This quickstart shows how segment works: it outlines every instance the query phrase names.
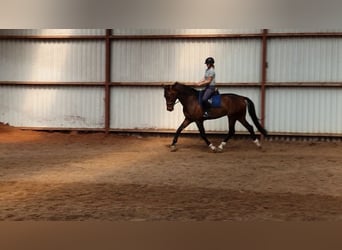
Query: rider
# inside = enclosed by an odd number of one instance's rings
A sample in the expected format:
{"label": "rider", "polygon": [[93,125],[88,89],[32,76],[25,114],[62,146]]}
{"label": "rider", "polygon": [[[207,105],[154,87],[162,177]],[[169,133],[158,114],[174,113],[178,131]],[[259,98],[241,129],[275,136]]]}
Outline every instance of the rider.
{"label": "rider", "polygon": [[205,86],[204,93],[203,93],[201,105],[204,111],[203,117],[205,117],[205,118],[209,116],[208,111],[209,106],[208,99],[212,96],[215,91],[215,72],[214,59],[213,57],[209,57],[204,61],[207,66],[204,77],[201,81],[196,84],[199,86]]}

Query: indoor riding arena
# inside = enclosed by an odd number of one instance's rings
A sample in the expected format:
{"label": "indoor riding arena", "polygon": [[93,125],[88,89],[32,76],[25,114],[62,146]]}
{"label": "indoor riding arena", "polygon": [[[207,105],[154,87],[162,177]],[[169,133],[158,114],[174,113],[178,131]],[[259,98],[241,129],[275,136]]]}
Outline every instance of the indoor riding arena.
{"label": "indoor riding arena", "polygon": [[[342,30],[297,30],[247,29],[243,30],[213,29],[167,29],[163,30],[131,29],[57,29],[12,30],[0,30],[0,221],[9,221],[246,221],[250,222],[271,221],[342,221],[342,75],[340,58],[342,58]],[[183,130],[175,148],[170,147],[177,130],[184,120],[183,103],[176,101],[172,112],[168,111],[164,88],[179,82],[199,90],[194,84],[202,79],[206,68],[204,61],[208,56],[215,58],[216,85],[220,93],[233,93],[247,97],[253,101],[260,124],[267,130],[267,136],[260,134],[247,111],[246,120],[253,126],[262,147],[256,146],[245,127],[238,123],[235,127],[236,132],[222,150],[216,150],[228,132],[228,117],[204,121],[204,125],[208,140],[217,148],[213,151],[200,136],[196,124],[192,123]]]}

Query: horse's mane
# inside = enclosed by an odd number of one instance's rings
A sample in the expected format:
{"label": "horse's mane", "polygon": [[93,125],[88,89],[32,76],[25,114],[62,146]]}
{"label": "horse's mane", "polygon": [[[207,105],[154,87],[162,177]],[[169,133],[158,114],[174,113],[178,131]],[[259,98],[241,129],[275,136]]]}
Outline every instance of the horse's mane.
{"label": "horse's mane", "polygon": [[199,92],[199,91],[187,85],[177,82],[175,82],[173,86],[175,88],[181,92],[186,94],[187,95],[193,95],[197,96]]}

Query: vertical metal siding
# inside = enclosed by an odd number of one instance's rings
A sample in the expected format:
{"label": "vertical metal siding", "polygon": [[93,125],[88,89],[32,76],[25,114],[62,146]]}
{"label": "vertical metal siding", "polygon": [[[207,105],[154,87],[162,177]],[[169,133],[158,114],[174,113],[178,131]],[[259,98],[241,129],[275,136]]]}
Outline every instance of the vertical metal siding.
{"label": "vertical metal siding", "polygon": [[260,33],[260,29],[113,29],[111,34],[118,35],[197,35],[206,34],[204,35],[211,34],[247,34]]}
{"label": "vertical metal siding", "polygon": [[75,128],[103,128],[104,124],[104,102],[103,104],[104,93],[102,88],[94,87],[87,87],[83,88],[77,87],[41,87],[19,86],[0,86],[0,120],[5,123],[8,123],[14,126],[30,127]]}
{"label": "vertical metal siding", "polygon": [[268,42],[268,81],[273,82],[335,82],[342,81],[342,39],[338,38],[307,38],[303,39],[273,39]]}
{"label": "vertical metal siding", "polygon": [[166,112],[165,104],[163,98],[163,88],[143,87],[115,87],[111,89],[111,128],[118,129],[152,129],[161,128],[165,117],[160,115]]}
{"label": "vertical metal siding", "polygon": [[191,82],[197,81],[203,77],[205,68],[204,61],[206,57],[212,56],[216,59],[215,67],[216,65],[217,82],[258,82],[260,78],[260,48],[261,44],[259,40],[247,40],[243,39],[225,40],[216,40],[212,39],[204,40],[143,40],[139,41],[131,40],[123,40],[113,41],[112,46],[112,81],[119,82],[135,82],[164,81],[168,82],[172,81]]}
{"label": "vertical metal siding", "polygon": [[61,81],[59,82],[80,81],[88,82],[97,81],[104,81],[104,67],[105,47],[103,42],[99,41],[66,42],[60,41],[33,41],[11,40],[0,41],[0,81]]}
{"label": "vertical metal siding", "polygon": [[[266,96],[266,126],[273,132],[298,133],[326,133],[337,134],[342,132],[342,122],[341,118],[342,108],[342,90],[339,88],[325,88],[275,88],[267,89]],[[269,41],[268,54],[268,81],[274,82],[342,82],[342,39],[338,38],[305,38],[299,39],[272,39]]]}
{"label": "vertical metal siding", "polygon": [[296,28],[278,28],[272,29],[274,28],[269,29],[269,33],[327,33],[332,32],[330,33],[337,32],[342,32],[342,29],[340,28],[326,28],[308,27],[298,27]]}
{"label": "vertical metal siding", "polygon": [[267,100],[266,111],[266,127],[272,132],[305,133],[328,133],[335,134],[342,133],[342,88],[337,88],[272,88],[267,91],[266,102]]}
{"label": "vertical metal siding", "polygon": [[105,30],[103,29],[0,29],[0,35],[24,35],[22,36],[29,35],[105,35]]}

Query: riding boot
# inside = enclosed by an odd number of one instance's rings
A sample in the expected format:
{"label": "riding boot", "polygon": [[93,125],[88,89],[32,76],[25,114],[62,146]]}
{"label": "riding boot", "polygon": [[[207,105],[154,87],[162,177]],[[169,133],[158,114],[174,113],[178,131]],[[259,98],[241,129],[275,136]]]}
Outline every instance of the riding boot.
{"label": "riding boot", "polygon": [[204,101],[202,105],[203,107],[203,112],[204,110],[203,116],[204,118],[208,118],[210,115],[209,116],[209,111],[211,107],[210,103],[208,101]]}

